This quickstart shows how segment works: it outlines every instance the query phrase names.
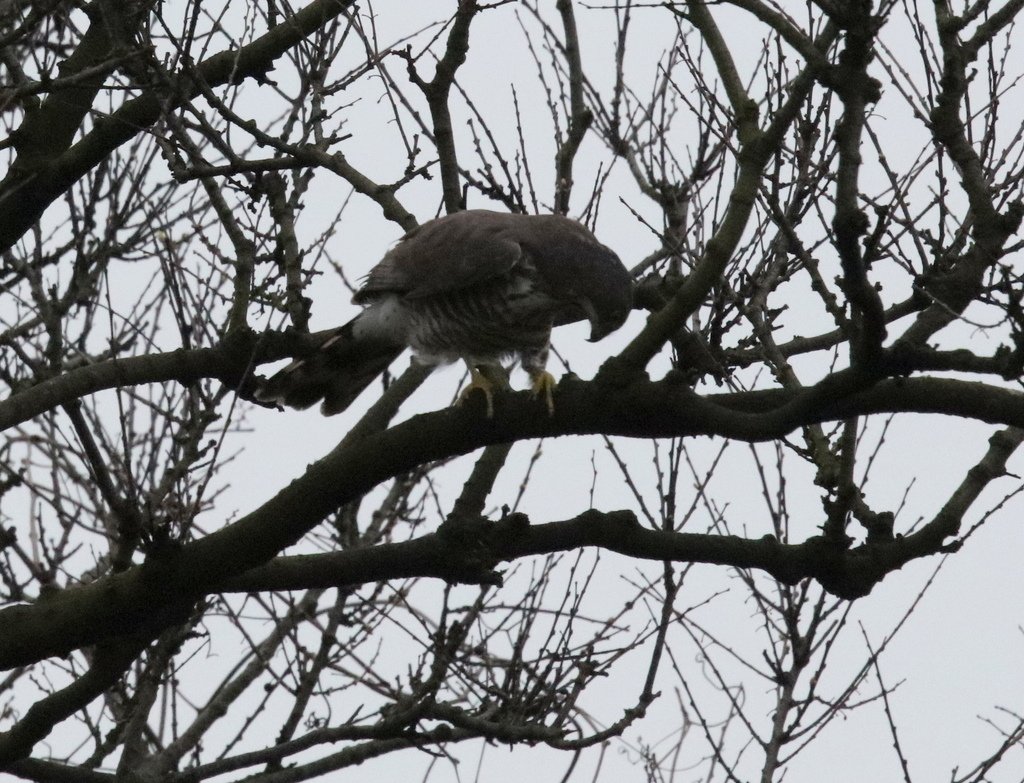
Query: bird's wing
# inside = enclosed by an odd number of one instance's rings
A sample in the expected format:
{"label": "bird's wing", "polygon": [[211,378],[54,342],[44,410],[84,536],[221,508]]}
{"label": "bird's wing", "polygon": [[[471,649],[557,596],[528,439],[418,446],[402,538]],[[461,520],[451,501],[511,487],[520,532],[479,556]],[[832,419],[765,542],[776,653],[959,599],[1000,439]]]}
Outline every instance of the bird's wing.
{"label": "bird's wing", "polygon": [[556,325],[589,318],[594,321],[598,338],[623,324],[632,302],[632,278],[613,251],[604,245],[581,223],[560,215],[530,215],[501,213],[484,210],[467,210],[427,222],[407,234],[370,273],[353,300],[364,305],[391,293],[408,300],[439,297],[490,283],[505,287],[516,277],[529,278],[532,294],[547,298]]}
{"label": "bird's wing", "polygon": [[469,288],[493,279],[507,277],[525,258],[516,234],[526,216],[493,212],[485,210],[468,210],[432,220],[410,231],[371,271],[355,298],[356,303],[369,302],[385,293],[396,293],[408,298],[428,297]]}

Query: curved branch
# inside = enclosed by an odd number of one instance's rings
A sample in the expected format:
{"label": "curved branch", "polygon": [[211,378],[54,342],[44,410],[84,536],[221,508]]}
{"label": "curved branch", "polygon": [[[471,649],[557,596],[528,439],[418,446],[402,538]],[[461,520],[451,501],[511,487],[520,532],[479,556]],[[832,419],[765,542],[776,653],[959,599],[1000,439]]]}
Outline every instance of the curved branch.
{"label": "curved branch", "polygon": [[823,71],[831,67],[828,59],[811,38],[801,30],[784,14],[774,10],[759,0],[727,0],[728,3],[749,12],[753,16],[773,29],[810,64],[814,65]]}
{"label": "curved branch", "polygon": [[239,369],[237,360],[220,347],[190,350],[181,349],[171,352],[120,359],[112,359],[92,365],[87,365],[47,380],[0,402],[0,430],[17,425],[54,408],[102,390],[154,382],[177,381],[188,384],[204,377],[225,378]]}
{"label": "curved branch", "polygon": [[260,334],[240,329],[218,345],[210,348],[188,349],[123,358],[114,358],[76,368],[23,390],[0,402],[0,430],[15,426],[43,413],[99,391],[141,384],[174,381],[188,384],[203,378],[215,378],[234,388],[241,383],[251,365],[290,357],[314,350],[331,330],[304,335],[293,333],[264,332]]}
{"label": "curved branch", "polygon": [[297,541],[346,502],[358,498],[385,480],[431,461],[464,454],[488,444],[569,434],[604,434],[646,438],[718,435],[754,442],[782,437],[799,426],[872,413],[899,412],[936,413],[1024,427],[1024,394],[980,383],[930,378],[888,380],[846,397],[841,390],[851,371],[842,371],[816,386],[795,391],[777,390],[701,397],[672,380],[613,389],[604,384],[567,379],[559,385],[555,414],[547,417],[528,392],[500,396],[493,418],[486,419],[475,405],[420,415],[384,431],[341,444],[262,505],[234,523],[203,538],[152,558],[146,564],[56,594],[34,605],[17,605],[0,611],[0,667],[7,668],[54,655],[119,634],[176,623],[191,604],[229,580],[263,564]]}
{"label": "curved branch", "polygon": [[[735,536],[671,532],[641,527],[632,511],[601,512],[591,509],[572,519],[534,525],[522,514],[513,514],[497,522],[478,522],[474,533],[479,545],[476,551],[458,551],[443,528],[414,540],[324,554],[278,558],[263,566],[222,582],[216,589],[225,592],[312,589],[355,585],[382,580],[428,577],[454,581],[495,581],[491,569],[500,562],[594,546],[641,560],[710,564],[762,570],[785,584],[794,584],[806,578],[815,578],[834,594],[848,599],[866,595],[885,576],[913,560],[942,551],[945,539],[956,534],[960,519],[969,506],[956,505],[961,515],[955,519],[945,508],[935,520],[940,530],[927,524],[916,533],[882,543],[868,543],[848,550],[819,535],[798,544],[783,544],[771,535],[752,540]],[[1019,439],[1003,456],[1003,462],[1019,443]]]}

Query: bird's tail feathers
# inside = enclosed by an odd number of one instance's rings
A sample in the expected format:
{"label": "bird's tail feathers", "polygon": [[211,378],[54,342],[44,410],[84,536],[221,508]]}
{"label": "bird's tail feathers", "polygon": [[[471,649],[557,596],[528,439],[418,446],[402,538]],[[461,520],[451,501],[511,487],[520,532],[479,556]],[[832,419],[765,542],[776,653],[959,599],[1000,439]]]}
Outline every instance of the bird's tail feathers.
{"label": "bird's tail feathers", "polygon": [[258,384],[254,396],[260,402],[285,405],[292,408],[307,409],[322,399],[321,412],[325,415],[333,415],[344,411],[366,387],[386,369],[403,350],[404,346],[354,335],[354,328],[357,318],[329,334],[316,351],[308,356],[297,359],[267,379]]}

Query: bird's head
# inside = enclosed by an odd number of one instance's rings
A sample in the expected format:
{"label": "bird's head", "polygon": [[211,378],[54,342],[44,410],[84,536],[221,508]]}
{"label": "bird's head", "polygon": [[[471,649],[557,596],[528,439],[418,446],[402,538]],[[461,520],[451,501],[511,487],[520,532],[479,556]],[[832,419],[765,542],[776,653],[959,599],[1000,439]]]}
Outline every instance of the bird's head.
{"label": "bird's head", "polygon": [[629,273],[613,252],[607,251],[610,257],[607,263],[601,265],[600,274],[592,275],[579,292],[580,296],[579,304],[591,326],[590,342],[596,342],[621,327],[626,320],[633,306],[633,282]]}
{"label": "bird's head", "polygon": [[631,309],[631,303],[624,305],[620,303],[607,303],[603,308],[590,299],[581,301],[582,307],[591,326],[591,331],[588,342],[597,342],[623,325]]}
{"label": "bird's head", "polygon": [[591,325],[590,342],[596,342],[617,329],[626,321],[633,304],[633,279],[615,252],[603,244],[581,223],[560,215],[519,216],[517,229],[530,228],[514,236],[527,262],[535,268],[543,289],[559,303],[555,326],[587,319]]}

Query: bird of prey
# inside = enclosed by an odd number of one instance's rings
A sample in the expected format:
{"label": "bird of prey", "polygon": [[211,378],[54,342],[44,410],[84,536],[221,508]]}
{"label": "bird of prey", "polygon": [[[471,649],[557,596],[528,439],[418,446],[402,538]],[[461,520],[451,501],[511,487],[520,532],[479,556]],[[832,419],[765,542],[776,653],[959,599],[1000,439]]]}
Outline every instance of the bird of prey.
{"label": "bird of prey", "polygon": [[545,369],[552,327],[587,319],[591,325],[590,341],[597,341],[623,324],[632,306],[632,278],[617,256],[580,223],[564,216],[512,214],[483,210],[467,210],[432,220],[408,232],[370,272],[352,301],[365,307],[354,319],[328,335],[314,354],[298,359],[256,386],[255,399],[304,409],[322,399],[321,412],[328,416],[342,411],[408,346],[420,362],[435,365],[462,359],[468,364],[473,380],[460,399],[478,387],[486,394],[488,415],[493,415],[494,366],[515,355],[531,378],[533,395],[542,397],[552,413],[554,379]]}

